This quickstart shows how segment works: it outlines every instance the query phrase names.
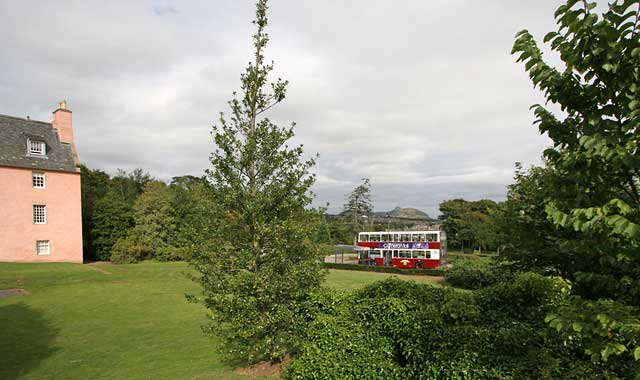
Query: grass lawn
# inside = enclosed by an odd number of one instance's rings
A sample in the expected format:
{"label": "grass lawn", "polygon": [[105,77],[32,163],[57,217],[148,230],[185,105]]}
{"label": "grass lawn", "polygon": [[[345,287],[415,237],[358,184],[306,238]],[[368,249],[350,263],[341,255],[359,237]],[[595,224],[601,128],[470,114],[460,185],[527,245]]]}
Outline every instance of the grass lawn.
{"label": "grass lawn", "polygon": [[[235,374],[233,369],[222,363],[210,337],[204,335],[199,328],[205,321],[206,312],[202,306],[188,303],[183,294],[197,291],[196,285],[183,275],[188,268],[184,263],[147,263],[132,265],[21,264],[0,263],[0,289],[25,288],[29,294],[25,296],[0,299],[0,379],[59,379],[72,380],[125,379],[129,380],[146,379],[196,380],[215,379],[250,379],[254,377]],[[391,276],[387,274],[331,270],[327,279],[327,285],[334,288],[351,289]]]}

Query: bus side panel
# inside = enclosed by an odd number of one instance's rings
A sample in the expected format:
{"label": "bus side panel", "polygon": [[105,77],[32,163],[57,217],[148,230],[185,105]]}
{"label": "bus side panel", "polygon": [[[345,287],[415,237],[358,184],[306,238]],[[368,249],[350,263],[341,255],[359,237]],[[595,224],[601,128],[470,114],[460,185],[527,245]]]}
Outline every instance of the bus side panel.
{"label": "bus side panel", "polygon": [[399,258],[393,258],[391,263],[392,267],[404,269],[412,269],[416,268],[417,261],[419,261],[423,264],[423,268],[428,269],[432,269],[436,268],[440,266],[440,260],[421,259]]}
{"label": "bus side panel", "polygon": [[429,269],[434,269],[440,266],[440,260],[423,260],[423,262],[424,268]]}
{"label": "bus side panel", "polygon": [[415,267],[415,262],[418,260],[406,258],[392,258],[391,265],[392,263],[392,267],[399,268],[407,269]]}
{"label": "bus side panel", "polygon": [[379,243],[377,242],[358,242],[357,245],[361,247],[378,248]]}

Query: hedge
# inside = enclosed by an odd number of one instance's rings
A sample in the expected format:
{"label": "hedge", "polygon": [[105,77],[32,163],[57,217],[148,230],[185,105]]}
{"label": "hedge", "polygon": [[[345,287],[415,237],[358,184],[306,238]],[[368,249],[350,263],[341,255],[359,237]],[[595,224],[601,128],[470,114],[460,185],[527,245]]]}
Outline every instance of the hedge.
{"label": "hedge", "polygon": [[544,322],[545,316],[569,299],[568,283],[558,278],[546,277],[532,273],[519,273],[511,281],[475,291],[466,292],[393,278],[377,282],[352,292],[341,298],[337,296],[312,299],[301,350],[283,374],[286,380],[373,380],[382,379],[397,380],[412,379],[489,380],[534,380],[635,379],[637,375],[635,362],[611,356],[608,361],[594,360],[583,352],[589,347],[580,339],[567,340]]}
{"label": "hedge", "polygon": [[351,270],[360,271],[378,272],[385,273],[390,273],[406,275],[418,275],[441,276],[445,276],[445,270],[441,269],[403,269],[391,267],[377,266],[372,266],[352,264],[330,263],[324,263],[325,267],[331,269]]}

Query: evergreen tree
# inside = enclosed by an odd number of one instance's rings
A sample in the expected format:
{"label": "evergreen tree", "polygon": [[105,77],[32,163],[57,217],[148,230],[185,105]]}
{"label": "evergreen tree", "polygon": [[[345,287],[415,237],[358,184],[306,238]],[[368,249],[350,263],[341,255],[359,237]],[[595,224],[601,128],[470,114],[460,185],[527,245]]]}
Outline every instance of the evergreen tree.
{"label": "evergreen tree", "polygon": [[213,220],[217,222],[210,238],[193,257],[193,264],[200,273],[196,280],[202,285],[203,294],[202,301],[211,312],[211,331],[222,336],[222,348],[235,360],[257,361],[264,359],[279,360],[298,346],[304,322],[296,313],[308,294],[322,284],[323,273],[318,246],[312,240],[317,229],[318,213],[307,210],[312,198],[310,189],[316,178],[308,171],[314,164],[313,160],[303,161],[303,146],[289,147],[288,142],[294,135],[293,127],[279,127],[264,117],[266,111],[283,100],[288,82],[279,79],[274,83],[268,83],[268,76],[274,66],[264,62],[264,51],[269,39],[265,31],[267,24],[267,0],[259,0],[256,5],[255,33],[253,37],[254,53],[253,60],[242,75],[240,97],[235,95],[229,103],[231,111],[230,119],[221,113],[220,125],[213,128],[213,136],[217,147],[211,156],[212,167],[207,171],[212,187]]}
{"label": "evergreen tree", "polygon": [[371,199],[371,190],[370,181],[367,177],[362,179],[362,184],[358,185],[351,193],[347,195],[347,199],[343,209],[342,215],[349,220],[352,225],[355,232],[361,231],[365,225],[373,223],[373,207]]}

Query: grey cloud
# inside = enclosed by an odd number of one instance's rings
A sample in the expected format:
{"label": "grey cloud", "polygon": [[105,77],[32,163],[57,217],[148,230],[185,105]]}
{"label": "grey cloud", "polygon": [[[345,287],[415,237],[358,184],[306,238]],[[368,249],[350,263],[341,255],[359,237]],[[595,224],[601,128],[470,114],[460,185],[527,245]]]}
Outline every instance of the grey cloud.
{"label": "grey cloud", "polygon": [[[550,0],[532,2],[451,0],[394,2],[377,0],[339,1],[271,0],[268,58],[276,61],[275,75],[291,80],[287,100],[268,115],[279,124],[298,123],[295,142],[304,144],[307,154],[321,153],[317,164],[316,204],[331,203],[330,211],[339,211],[345,196],[364,176],[372,179],[376,210],[387,210],[397,205],[421,208],[435,216],[440,201],[456,197],[502,199],[511,180],[514,161],[536,164],[549,140],[537,134],[528,106],[543,100],[533,89],[523,69],[509,53],[515,32],[527,27],[539,38],[554,28],[553,12],[562,1]],[[239,75],[251,57],[253,1],[224,0],[179,2],[167,0],[123,1],[0,1],[0,13],[9,15],[0,26],[0,66],[0,113],[49,120],[53,107],[59,99],[67,98],[73,111],[77,145],[82,160],[90,166],[113,172],[118,168],[130,169],[141,166],[163,179],[182,174],[201,174],[214,147],[209,133],[233,91],[239,88]]]}

